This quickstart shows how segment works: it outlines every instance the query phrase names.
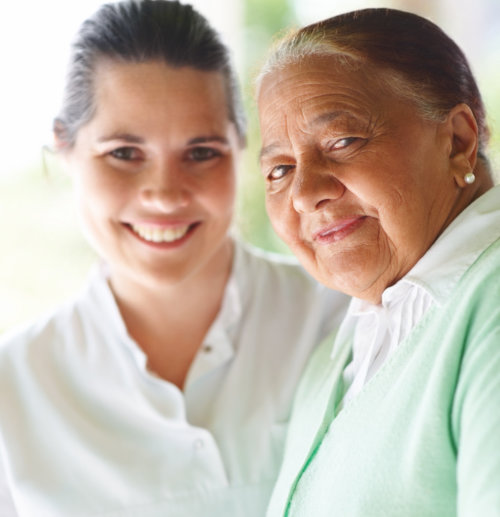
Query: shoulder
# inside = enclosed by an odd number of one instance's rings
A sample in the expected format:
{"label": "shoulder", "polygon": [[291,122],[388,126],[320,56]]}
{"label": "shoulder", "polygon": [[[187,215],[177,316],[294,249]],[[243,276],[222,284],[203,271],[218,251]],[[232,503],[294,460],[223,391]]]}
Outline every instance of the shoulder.
{"label": "shoulder", "polygon": [[260,249],[246,243],[238,243],[238,258],[236,262],[237,276],[242,274],[247,278],[251,278],[252,282],[258,282],[268,287],[270,290],[279,288],[283,292],[290,292],[295,291],[300,292],[304,295],[309,292],[312,293],[320,293],[326,289],[309,275],[298,262],[295,257],[268,251]]}
{"label": "shoulder", "polygon": [[34,368],[47,363],[62,360],[68,349],[76,349],[85,342],[84,336],[89,333],[89,327],[95,319],[91,310],[100,311],[96,308],[92,309],[99,303],[96,299],[96,278],[91,278],[84,290],[32,321],[14,328],[5,333],[0,339],[0,373],[7,364]]}
{"label": "shoulder", "polygon": [[488,342],[487,335],[494,336],[490,344],[496,349],[495,354],[499,354],[498,339],[500,335],[500,238],[484,251],[469,269],[460,282],[455,294],[457,313],[467,315],[463,319],[467,324],[466,331],[469,337],[468,341],[470,346],[474,343],[484,346],[484,342]]}
{"label": "shoulder", "polygon": [[42,394],[47,392],[47,387],[54,383],[58,376],[58,372],[63,371],[60,366],[65,356],[64,349],[70,341],[61,328],[64,324],[66,305],[64,305],[36,320],[13,329],[4,335],[0,341],[0,428],[4,427],[6,420],[12,420],[25,406],[32,393]]}
{"label": "shoulder", "polygon": [[327,288],[318,282],[306,272],[294,257],[265,251],[246,244],[238,243],[235,273],[242,297],[244,306],[259,305],[261,313],[266,306],[268,315],[273,315],[277,318],[279,314],[285,314],[291,326],[293,317],[298,322],[304,323],[306,316],[311,320],[317,318],[323,322],[325,333],[336,328],[344,315],[350,299],[347,295]]}
{"label": "shoulder", "polygon": [[470,266],[459,282],[455,290],[454,300],[460,307],[474,307],[477,309],[483,307],[485,311],[491,315],[494,312],[500,311],[500,239],[498,239],[489,246],[488,246]]}
{"label": "shoulder", "polygon": [[500,284],[500,279],[496,276],[500,268],[500,238],[499,238],[486,248],[470,268],[471,273],[484,278],[484,279],[494,277]]}
{"label": "shoulder", "polygon": [[305,273],[299,262],[294,256],[271,251],[259,248],[249,243],[236,240],[236,252],[240,259],[247,267],[262,268],[278,271],[299,272],[299,274]]}
{"label": "shoulder", "polygon": [[72,301],[63,304],[42,316],[37,319],[16,327],[5,333],[0,340],[0,369],[8,362],[12,363],[18,360],[25,361],[37,356],[45,356],[52,350],[56,348],[61,336],[64,332],[65,322],[71,319],[75,312],[75,303]]}

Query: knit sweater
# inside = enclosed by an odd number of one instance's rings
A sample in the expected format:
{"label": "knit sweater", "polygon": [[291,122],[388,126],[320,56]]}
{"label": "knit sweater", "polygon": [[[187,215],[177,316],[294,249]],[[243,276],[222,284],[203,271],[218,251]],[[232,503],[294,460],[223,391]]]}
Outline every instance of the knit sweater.
{"label": "knit sweater", "polygon": [[344,391],[342,373],[351,356],[351,341],[337,342],[331,356],[332,339],[327,339],[315,354],[306,372],[297,395],[284,463],[267,516],[334,517],[500,517],[500,240],[496,239],[459,279],[445,304],[433,306],[394,353],[355,398],[344,409],[338,410]]}

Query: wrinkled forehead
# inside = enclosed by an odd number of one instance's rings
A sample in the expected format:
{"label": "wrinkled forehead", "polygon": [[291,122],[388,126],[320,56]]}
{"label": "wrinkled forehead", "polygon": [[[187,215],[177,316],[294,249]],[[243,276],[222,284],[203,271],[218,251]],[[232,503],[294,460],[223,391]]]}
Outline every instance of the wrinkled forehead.
{"label": "wrinkled forehead", "polygon": [[279,66],[270,69],[259,78],[257,97],[259,103],[264,99],[269,99],[271,95],[287,95],[292,91],[301,101],[314,88],[332,92],[348,89],[359,90],[360,94],[368,90],[379,91],[384,75],[383,71],[368,63],[362,64],[358,62],[354,66],[339,59],[334,55],[309,55],[283,63]]}
{"label": "wrinkled forehead", "polygon": [[258,94],[258,103],[262,130],[274,125],[280,120],[293,120],[310,128],[334,121],[339,124],[351,125],[365,122],[390,108],[389,95],[381,86],[375,71],[362,67],[353,68],[340,66],[336,60],[329,57],[315,57],[310,59],[292,63],[287,66],[274,70],[263,77]]}

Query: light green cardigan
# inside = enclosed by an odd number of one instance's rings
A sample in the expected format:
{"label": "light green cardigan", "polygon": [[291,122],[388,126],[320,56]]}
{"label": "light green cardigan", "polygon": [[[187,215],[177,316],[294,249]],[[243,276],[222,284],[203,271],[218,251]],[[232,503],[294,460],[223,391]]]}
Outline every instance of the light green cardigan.
{"label": "light green cardigan", "polygon": [[326,340],[312,359],[297,395],[294,414],[288,437],[285,461],[267,516],[339,517],[500,517],[500,240],[496,240],[475,262],[462,277],[444,305],[435,305],[358,395],[335,417],[338,403],[343,396],[342,373],[350,358],[350,342],[340,343],[330,358],[332,339]]}

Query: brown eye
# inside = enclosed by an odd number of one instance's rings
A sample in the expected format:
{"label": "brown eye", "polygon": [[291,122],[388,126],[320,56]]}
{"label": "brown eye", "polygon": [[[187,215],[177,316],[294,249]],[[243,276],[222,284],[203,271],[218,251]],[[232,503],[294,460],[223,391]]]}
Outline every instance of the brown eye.
{"label": "brown eye", "polygon": [[270,181],[277,181],[285,177],[294,167],[293,165],[277,165],[279,166],[274,167],[268,175],[267,178]]}
{"label": "brown eye", "polygon": [[330,147],[329,150],[332,151],[340,150],[345,149],[349,147],[354,144],[359,144],[363,142],[363,139],[362,139],[358,137],[346,137],[335,141]]}
{"label": "brown eye", "polygon": [[210,160],[221,155],[220,151],[210,147],[194,147],[189,152],[189,159],[197,162],[201,162]]}
{"label": "brown eye", "polygon": [[136,160],[140,158],[139,152],[136,148],[132,147],[122,147],[115,149],[109,153],[113,157],[119,160],[128,161]]}

